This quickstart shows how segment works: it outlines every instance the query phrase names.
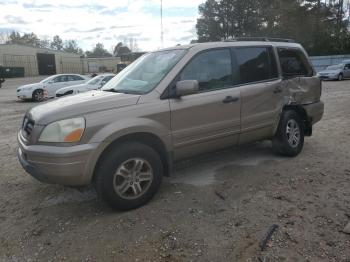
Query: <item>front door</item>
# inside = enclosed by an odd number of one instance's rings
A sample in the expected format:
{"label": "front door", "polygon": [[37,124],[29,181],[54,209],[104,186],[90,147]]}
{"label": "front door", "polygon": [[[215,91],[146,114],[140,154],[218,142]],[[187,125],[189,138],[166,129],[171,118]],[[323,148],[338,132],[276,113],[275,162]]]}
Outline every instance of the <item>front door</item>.
{"label": "front door", "polygon": [[64,87],[67,80],[67,76],[65,75],[60,75],[56,77],[51,81],[47,84],[47,87],[48,97],[55,97],[55,95],[56,91]]}
{"label": "front door", "polygon": [[346,64],[344,68],[344,78],[350,78],[350,64]]}
{"label": "front door", "polygon": [[170,99],[171,121],[171,125],[175,159],[179,159],[237,144],[240,130],[240,110],[241,100],[239,87],[234,87],[235,83],[231,60],[231,53],[230,49],[216,49],[204,52],[197,55],[191,60],[180,74],[176,80],[197,80],[199,83],[199,93],[186,96],[179,98]]}

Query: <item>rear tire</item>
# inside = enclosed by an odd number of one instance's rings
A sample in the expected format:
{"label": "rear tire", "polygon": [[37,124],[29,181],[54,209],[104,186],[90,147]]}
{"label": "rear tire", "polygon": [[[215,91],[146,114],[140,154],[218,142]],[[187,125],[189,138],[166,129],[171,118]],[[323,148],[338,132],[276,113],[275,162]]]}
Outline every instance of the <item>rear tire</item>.
{"label": "rear tire", "polygon": [[99,197],[103,199],[108,205],[117,210],[130,210],[142,206],[152,199],[154,195],[159,189],[162,180],[163,172],[163,167],[162,162],[158,153],[150,147],[140,143],[128,142],[114,147],[105,154],[96,169],[94,184]]}
{"label": "rear tire", "polygon": [[38,89],[34,91],[32,96],[32,100],[36,102],[40,102],[44,100],[44,91],[42,89]]}
{"label": "rear tire", "polygon": [[292,110],[288,110],[283,112],[281,116],[280,122],[275,136],[272,141],[273,149],[276,153],[286,156],[294,157],[298,155],[302,150],[304,143],[304,131],[303,127],[302,122],[299,116],[296,112]]}

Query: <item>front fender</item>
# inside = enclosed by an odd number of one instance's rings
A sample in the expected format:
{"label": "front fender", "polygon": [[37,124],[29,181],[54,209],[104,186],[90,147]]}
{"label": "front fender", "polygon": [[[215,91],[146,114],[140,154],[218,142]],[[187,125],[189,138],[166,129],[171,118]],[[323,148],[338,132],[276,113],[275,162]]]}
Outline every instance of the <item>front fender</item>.
{"label": "front fender", "polygon": [[134,119],[127,119],[118,121],[107,125],[94,134],[88,143],[94,144],[98,144],[98,146],[92,155],[89,160],[88,166],[85,173],[89,181],[93,176],[95,168],[100,156],[109,145],[118,139],[124,136],[139,133],[146,133],[154,135],[158,137],[163,143],[167,151],[170,152],[172,149],[171,136],[169,128],[163,125],[158,122],[151,119],[142,118],[138,118]]}

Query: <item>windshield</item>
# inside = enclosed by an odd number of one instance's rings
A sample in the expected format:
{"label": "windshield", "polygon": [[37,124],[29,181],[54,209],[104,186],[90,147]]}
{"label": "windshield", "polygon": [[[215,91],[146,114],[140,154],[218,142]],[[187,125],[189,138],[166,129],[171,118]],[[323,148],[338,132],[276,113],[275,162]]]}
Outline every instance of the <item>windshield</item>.
{"label": "windshield", "polygon": [[162,51],[145,54],[127,67],[105,85],[102,89],[104,91],[138,94],[144,94],[149,92],[155,88],[158,84],[174,66],[184,55],[187,50],[171,50],[167,51]]}
{"label": "windshield", "polygon": [[340,64],[336,65],[328,66],[327,69],[330,70],[341,69],[345,66],[343,64]]}
{"label": "windshield", "polygon": [[87,84],[92,85],[98,84],[98,82],[102,80],[103,76],[97,76],[93,78],[87,82]]}

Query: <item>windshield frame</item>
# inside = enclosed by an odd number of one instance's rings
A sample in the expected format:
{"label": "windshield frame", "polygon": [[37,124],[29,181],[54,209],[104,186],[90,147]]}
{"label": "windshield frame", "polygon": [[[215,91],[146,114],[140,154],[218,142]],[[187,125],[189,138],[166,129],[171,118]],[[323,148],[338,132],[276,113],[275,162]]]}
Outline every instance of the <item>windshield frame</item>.
{"label": "windshield frame", "polygon": [[[188,49],[182,48],[173,48],[175,49],[171,49],[159,50],[147,53],[143,55],[137,59],[128,66],[117,75],[114,77],[118,77],[118,75],[122,74],[124,74],[119,77],[128,77],[123,75],[126,74],[135,67],[136,67],[138,62],[139,62],[146,56],[157,53],[175,51],[182,51],[182,52],[179,56],[178,60],[173,64],[161,78],[150,90],[137,92],[139,91],[138,90],[134,90],[130,89],[131,90],[122,89],[122,88],[118,90],[119,89],[109,88],[107,89],[105,88],[114,79],[112,79],[108,81],[105,86],[100,89],[101,91],[110,92],[122,93],[140,95],[144,95],[149,93],[156,89],[159,85],[169,74],[184,57],[188,52]],[[127,71],[125,71],[129,68],[127,67],[131,68]]]}

